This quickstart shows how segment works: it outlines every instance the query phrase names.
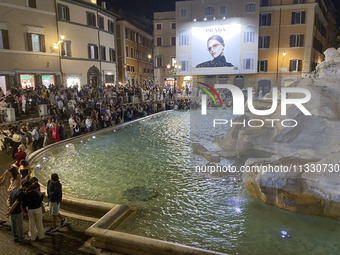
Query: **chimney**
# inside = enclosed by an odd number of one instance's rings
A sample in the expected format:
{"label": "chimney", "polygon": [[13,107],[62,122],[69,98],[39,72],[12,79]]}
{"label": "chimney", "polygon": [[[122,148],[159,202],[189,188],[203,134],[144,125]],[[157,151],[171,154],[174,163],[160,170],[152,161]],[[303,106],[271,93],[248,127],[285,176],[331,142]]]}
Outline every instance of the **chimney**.
{"label": "chimney", "polygon": [[105,9],[106,9],[106,2],[101,2],[101,7]]}

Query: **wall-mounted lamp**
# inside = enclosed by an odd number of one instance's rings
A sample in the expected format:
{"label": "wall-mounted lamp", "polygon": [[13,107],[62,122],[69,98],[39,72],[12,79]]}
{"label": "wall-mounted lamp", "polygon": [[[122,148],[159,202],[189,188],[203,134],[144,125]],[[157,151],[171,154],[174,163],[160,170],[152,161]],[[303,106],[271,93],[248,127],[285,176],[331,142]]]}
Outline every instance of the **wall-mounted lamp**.
{"label": "wall-mounted lamp", "polygon": [[286,52],[284,51],[282,55],[283,55],[284,58],[286,56]]}
{"label": "wall-mounted lamp", "polygon": [[61,34],[60,39],[57,43],[53,43],[53,47],[54,49],[58,49],[60,44],[62,43],[65,38],[65,37],[66,36],[62,35]]}

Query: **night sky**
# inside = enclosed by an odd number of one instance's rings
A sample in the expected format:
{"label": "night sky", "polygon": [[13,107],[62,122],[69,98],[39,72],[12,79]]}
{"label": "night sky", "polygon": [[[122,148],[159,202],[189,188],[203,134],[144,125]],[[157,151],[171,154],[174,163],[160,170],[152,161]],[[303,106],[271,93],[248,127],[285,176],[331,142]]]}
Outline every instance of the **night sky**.
{"label": "night sky", "polygon": [[[153,12],[164,11],[171,11],[175,10],[175,4],[176,0],[103,0],[98,0],[99,4],[102,1],[107,2],[107,7],[108,9],[112,8],[117,11],[121,10],[127,13],[138,16],[147,18],[153,20]],[[338,15],[337,14],[338,27],[340,27],[340,0],[331,0],[335,5]],[[177,0],[178,1],[184,1],[182,0]]]}
{"label": "night sky", "polygon": [[153,12],[164,11],[174,11],[175,9],[175,4],[176,0],[99,0],[99,2],[103,1],[107,3],[107,9],[112,8],[116,10],[117,11],[121,10],[130,14],[137,15],[135,16],[145,17],[152,20],[153,18]]}

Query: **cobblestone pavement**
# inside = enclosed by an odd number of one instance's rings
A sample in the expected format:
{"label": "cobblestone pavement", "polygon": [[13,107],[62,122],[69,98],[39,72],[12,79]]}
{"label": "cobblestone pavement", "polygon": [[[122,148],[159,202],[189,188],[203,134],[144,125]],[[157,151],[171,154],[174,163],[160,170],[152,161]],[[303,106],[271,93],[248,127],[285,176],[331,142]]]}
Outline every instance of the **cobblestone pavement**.
{"label": "cobblestone pavement", "polygon": [[[84,230],[89,227],[92,223],[68,218],[69,223],[66,227],[62,228],[58,231],[46,236],[43,240],[30,243],[26,245],[21,245],[13,242],[13,237],[9,226],[4,225],[0,227],[0,254],[12,255],[36,255],[51,254],[55,255],[59,254],[66,255],[82,255],[89,254],[78,250],[89,238],[89,237],[84,234]],[[9,177],[6,177],[6,183],[0,187],[0,219],[4,221],[7,210],[6,202],[8,195],[7,189],[9,185]],[[5,151],[0,151],[0,175],[14,162],[11,157],[8,156]],[[44,213],[44,226],[46,231],[51,225],[51,217],[48,213]],[[24,232],[27,238],[28,226],[28,220],[26,217],[25,221]]]}

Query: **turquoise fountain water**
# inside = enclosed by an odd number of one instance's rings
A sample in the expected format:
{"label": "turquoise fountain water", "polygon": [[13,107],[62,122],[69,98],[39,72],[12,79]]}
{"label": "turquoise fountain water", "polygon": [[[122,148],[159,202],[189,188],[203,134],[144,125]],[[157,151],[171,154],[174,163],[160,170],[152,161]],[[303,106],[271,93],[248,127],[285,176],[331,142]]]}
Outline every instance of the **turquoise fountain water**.
{"label": "turquoise fountain water", "polygon": [[[224,110],[210,111],[206,118],[200,118],[200,111],[184,112],[170,112],[154,118],[130,125],[123,129],[116,130],[112,128],[106,133],[84,139],[79,139],[45,154],[37,164],[36,173],[41,182],[45,183],[53,171],[60,175],[64,193],[76,197],[129,205],[138,208],[138,212],[118,227],[118,231],[135,234],[232,254],[340,254],[340,221],[319,217],[302,215],[284,211],[272,206],[268,206],[252,198],[243,187],[240,174],[224,174],[217,176],[195,172],[195,166],[207,164],[206,160],[191,153],[190,141],[200,142],[211,150],[219,149],[211,141],[218,137],[223,137],[228,127],[211,128],[212,118],[230,118],[231,112]],[[153,195],[145,201],[131,199],[125,191],[133,188],[150,190]],[[240,159],[236,161],[223,159],[219,165],[240,165],[244,159]],[[190,125],[190,121],[197,121],[196,125]]]}

